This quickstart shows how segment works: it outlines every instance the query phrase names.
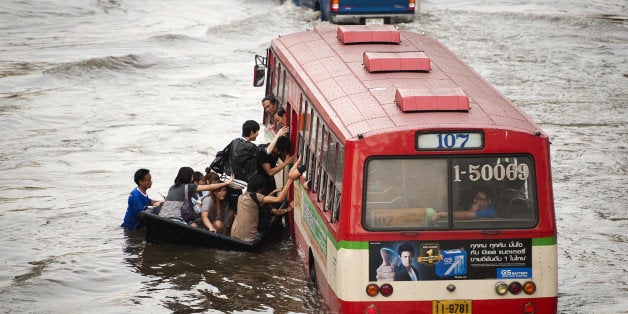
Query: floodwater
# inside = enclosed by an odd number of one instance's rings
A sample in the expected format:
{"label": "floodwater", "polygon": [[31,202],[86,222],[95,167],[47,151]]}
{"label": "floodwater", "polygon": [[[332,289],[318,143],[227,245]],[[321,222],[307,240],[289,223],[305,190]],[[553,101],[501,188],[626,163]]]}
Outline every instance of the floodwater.
{"label": "floodwater", "polygon": [[[155,199],[166,193],[181,165],[204,170],[215,152],[239,134],[242,121],[260,118],[263,89],[251,87],[254,54],[262,54],[272,37],[316,26],[317,14],[286,2],[267,0],[196,1],[50,0],[31,1],[3,0],[0,4],[0,280],[0,312],[160,312],[165,311],[227,313],[241,312],[318,313],[325,309],[309,284],[299,257],[290,240],[286,238],[256,254],[145,245],[141,232],[124,232],[120,227],[128,193],[134,188],[133,173],[139,166],[151,169],[154,183],[148,194]],[[624,312],[628,309],[628,198],[627,194],[628,3],[622,0],[466,1],[422,1],[416,23],[399,25],[438,38],[539,123],[551,138],[554,188],[559,236],[559,309],[561,313]]]}

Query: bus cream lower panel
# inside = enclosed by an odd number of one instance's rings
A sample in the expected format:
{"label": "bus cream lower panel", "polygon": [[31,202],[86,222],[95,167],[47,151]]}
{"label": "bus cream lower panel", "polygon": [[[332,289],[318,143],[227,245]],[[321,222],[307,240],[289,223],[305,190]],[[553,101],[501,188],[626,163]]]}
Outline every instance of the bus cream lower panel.
{"label": "bus cream lower panel", "polygon": [[532,247],[533,265],[533,280],[537,286],[537,290],[535,294],[538,294],[544,296],[557,296],[558,292],[558,279],[556,275],[557,273],[557,265],[558,261],[557,245],[534,246]]}

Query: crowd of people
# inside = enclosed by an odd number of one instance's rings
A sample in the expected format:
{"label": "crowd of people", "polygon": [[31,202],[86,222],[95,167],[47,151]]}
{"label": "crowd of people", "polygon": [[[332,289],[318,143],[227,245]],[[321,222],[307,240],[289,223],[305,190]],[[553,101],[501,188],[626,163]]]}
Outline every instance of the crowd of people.
{"label": "crowd of people", "polygon": [[[293,205],[285,202],[291,183],[299,178],[304,171],[301,159],[290,155],[292,145],[288,137],[288,129],[285,125],[285,110],[278,107],[278,103],[274,96],[267,96],[261,101],[265,114],[273,118],[277,132],[270,143],[258,145],[254,143],[260,131],[260,124],[253,120],[247,120],[242,126],[242,136],[233,140],[229,145],[229,153],[225,162],[223,172],[229,174],[221,180],[221,175],[208,166],[204,174],[189,167],[181,167],[164,200],[152,200],[147,195],[147,191],[152,185],[152,178],[149,170],[143,168],[136,171],[134,178],[137,187],[129,194],[127,210],[121,227],[129,229],[143,228],[141,212],[148,206],[160,206],[159,215],[182,223],[246,241],[252,241],[269,226],[272,216],[283,216],[293,209]],[[289,165],[293,165],[288,176],[289,178],[282,187],[276,188],[274,175],[285,169],[289,169]],[[234,181],[246,183],[246,192],[234,185]]]}

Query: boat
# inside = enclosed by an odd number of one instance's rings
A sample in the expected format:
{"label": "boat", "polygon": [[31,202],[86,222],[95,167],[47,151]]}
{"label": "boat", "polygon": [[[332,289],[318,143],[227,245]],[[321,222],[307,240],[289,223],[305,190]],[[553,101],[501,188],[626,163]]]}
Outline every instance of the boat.
{"label": "boat", "polygon": [[253,252],[263,243],[277,233],[277,226],[281,220],[273,216],[268,228],[257,237],[254,241],[250,242],[245,241],[213,232],[202,228],[193,227],[178,221],[166,217],[160,216],[151,210],[145,210],[142,214],[145,221],[145,239],[146,243],[151,243],[219,249],[224,250]]}

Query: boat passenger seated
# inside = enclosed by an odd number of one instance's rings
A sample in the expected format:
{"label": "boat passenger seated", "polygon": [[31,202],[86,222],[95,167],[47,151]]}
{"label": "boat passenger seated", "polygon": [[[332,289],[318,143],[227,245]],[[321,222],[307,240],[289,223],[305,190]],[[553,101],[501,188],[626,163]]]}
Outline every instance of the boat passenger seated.
{"label": "boat passenger seated", "polygon": [[[195,222],[202,228],[208,229],[209,231],[214,232],[228,236],[230,231],[234,216],[233,212],[230,208],[226,197],[227,193],[227,188],[224,186],[217,189],[211,190],[208,195],[201,199],[201,206],[200,217]],[[220,181],[216,181],[212,183],[217,183]]]}
{"label": "boat passenger seated", "polygon": [[167,217],[184,222],[193,226],[199,226],[195,221],[197,217],[196,216],[193,209],[194,204],[192,203],[191,198],[195,193],[203,191],[209,191],[226,186],[235,178],[232,175],[228,181],[206,185],[198,185],[193,182],[193,178],[194,170],[189,167],[181,167],[174,181],[174,185],[170,187],[163,206],[159,214],[160,216]]}

